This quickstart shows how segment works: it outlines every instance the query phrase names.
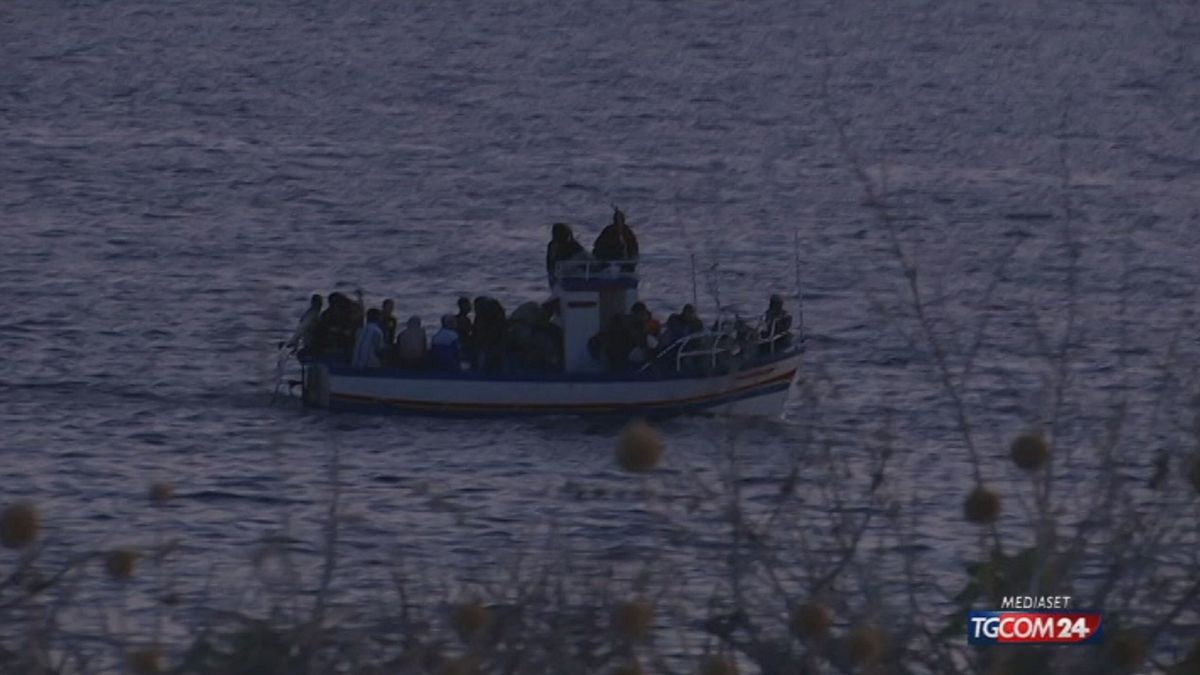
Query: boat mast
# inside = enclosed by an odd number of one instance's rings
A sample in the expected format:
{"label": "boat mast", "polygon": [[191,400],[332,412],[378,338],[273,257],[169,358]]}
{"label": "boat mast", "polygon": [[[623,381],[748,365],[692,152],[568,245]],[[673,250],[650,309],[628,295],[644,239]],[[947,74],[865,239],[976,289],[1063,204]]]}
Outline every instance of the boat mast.
{"label": "boat mast", "polygon": [[698,309],[698,297],[696,259],[696,255],[693,251],[690,255],[692,291],[692,306]]}
{"label": "boat mast", "polygon": [[794,288],[797,316],[797,324],[802,341],[803,340],[804,330],[804,314],[802,290],[801,275],[801,261],[800,248],[799,229],[795,228],[793,233],[794,253],[795,289]]}

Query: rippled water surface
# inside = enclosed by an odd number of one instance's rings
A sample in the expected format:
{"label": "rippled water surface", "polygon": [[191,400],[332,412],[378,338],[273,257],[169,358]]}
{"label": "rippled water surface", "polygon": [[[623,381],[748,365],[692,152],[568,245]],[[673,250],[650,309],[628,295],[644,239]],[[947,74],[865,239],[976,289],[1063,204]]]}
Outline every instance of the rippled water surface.
{"label": "rippled water surface", "polygon": [[[927,570],[958,570],[971,533],[955,524],[971,472],[927,350],[911,348],[891,320],[916,333],[894,242],[918,268],[920,288],[954,362],[987,316],[969,400],[990,480],[1004,487],[1017,479],[1001,460],[1008,437],[1039,422],[1048,368],[1035,336],[1059,343],[1075,296],[1074,375],[1088,385],[1066,405],[1085,423],[1097,398],[1118,392],[1150,399],[1166,386],[1155,369],[1172,339],[1185,364],[1193,351],[1200,178],[1200,15],[1192,2],[682,2],[670,1],[465,4],[409,2],[13,2],[0,8],[0,411],[2,500],[29,497],[43,508],[52,540],[107,545],[181,536],[194,593],[207,577],[244,583],[252,544],[285,530],[313,551],[328,504],[331,457],[339,453],[345,526],[342,586],[365,593],[383,582],[394,560],[455,583],[488,578],[512,556],[563,541],[601,564],[672,553],[646,514],[641,488],[612,465],[612,424],[583,421],[451,421],[333,416],[268,404],[274,342],[287,335],[310,293],[361,287],[372,302],[395,297],[399,314],[435,319],[461,294],[493,293],[509,307],[544,295],[542,258],[550,222],[568,220],[590,241],[616,203],[626,210],[648,257],[644,294],[662,315],[692,298],[688,254],[721,264],[720,299],[757,311],[769,291],[793,292],[797,236],[810,348],[808,375],[826,395],[819,415],[794,400],[787,421],[738,427],[741,472],[769,493],[795,462],[803,484],[817,479],[797,439],[806,428],[827,429],[852,472],[867,471],[860,438],[887,425],[897,438],[889,486],[916,510]],[[687,491],[687,468],[712,479],[731,430],[718,420],[668,422],[667,491]],[[852,169],[856,162],[886,199],[897,237],[893,242]],[[165,512],[145,508],[145,484],[171,480],[179,497]],[[697,559],[684,576],[702,590],[712,573]],[[700,298],[711,316],[712,296],[702,273]],[[717,538],[716,513],[696,526]]]}

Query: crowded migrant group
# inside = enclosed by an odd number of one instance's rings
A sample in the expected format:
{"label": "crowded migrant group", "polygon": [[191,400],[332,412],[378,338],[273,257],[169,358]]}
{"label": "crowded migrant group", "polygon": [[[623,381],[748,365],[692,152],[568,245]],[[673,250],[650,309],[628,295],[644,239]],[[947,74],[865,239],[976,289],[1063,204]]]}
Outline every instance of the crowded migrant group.
{"label": "crowded migrant group", "polygon": [[[337,291],[326,298],[315,294],[288,345],[307,358],[345,360],[354,368],[398,367],[403,369],[451,372],[559,371],[563,369],[563,335],[557,298],[544,302],[525,302],[508,314],[499,301],[488,296],[458,298],[457,312],[442,315],[439,328],[429,339],[419,317],[411,316],[400,329],[393,300],[384,300],[378,308],[366,307],[360,290],[353,299]],[[711,334],[690,303],[664,322],[658,321],[643,302],[634,303],[627,312],[609,317],[599,333],[588,342],[591,355],[613,372],[665,360],[659,358],[692,342],[688,336],[711,335],[703,340],[729,339],[755,345],[758,350],[776,351],[790,347],[792,321],[778,295],[772,295],[760,328],[739,322],[731,327],[714,325]],[[620,210],[614,210],[613,220],[597,238],[590,254],[576,241],[569,224],[554,223],[546,258],[548,279],[553,289],[559,262],[574,260],[620,261],[622,271],[631,272],[638,256],[638,242]],[[730,347],[709,342],[702,347]]]}
{"label": "crowded migrant group", "polygon": [[353,368],[396,367],[415,370],[433,369],[451,372],[472,369],[497,373],[508,364],[528,369],[553,369],[559,366],[554,357],[561,354],[561,329],[551,321],[557,303],[525,303],[508,315],[499,301],[490,297],[458,298],[458,313],[442,315],[438,330],[429,338],[419,316],[411,316],[400,330],[393,300],[386,300],[377,308],[366,308],[359,290],[354,300],[339,292],[330,293],[327,301],[319,295],[313,295],[310,305],[288,345],[296,349],[302,357],[348,361]]}

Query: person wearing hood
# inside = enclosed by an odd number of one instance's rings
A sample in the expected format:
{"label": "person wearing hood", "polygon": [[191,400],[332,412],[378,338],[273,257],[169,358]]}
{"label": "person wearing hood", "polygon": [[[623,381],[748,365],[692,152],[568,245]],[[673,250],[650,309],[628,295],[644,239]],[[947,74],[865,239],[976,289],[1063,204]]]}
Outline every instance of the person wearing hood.
{"label": "person wearing hood", "polygon": [[456,329],[457,316],[452,314],[445,314],[441,320],[441,327],[433,336],[430,343],[430,354],[433,365],[437,370],[449,372],[460,372],[463,357],[462,344],[460,336]]}
{"label": "person wearing hood", "polygon": [[[685,304],[678,316],[678,327],[681,332],[679,337],[688,337],[705,333],[706,329],[693,304]],[[695,350],[699,348],[711,346],[710,337],[694,338],[682,343],[680,347],[686,351]],[[704,358],[697,355],[683,358],[682,365],[689,369],[698,367],[704,363]]]}
{"label": "person wearing hood", "polygon": [[511,361],[526,369],[541,369],[549,367],[556,363],[558,348],[550,335],[552,305],[548,303],[531,302],[520,304],[508,317],[506,345]]}
{"label": "person wearing hood", "polygon": [[405,329],[398,334],[396,344],[401,367],[415,369],[423,366],[428,352],[427,338],[419,317],[413,315],[407,320]]}
{"label": "person wearing hood", "polygon": [[504,367],[504,352],[507,336],[507,316],[503,307],[498,301],[487,296],[478,296],[474,302],[474,326],[473,345],[480,370],[486,372],[498,372]]}
{"label": "person wearing hood", "polygon": [[692,304],[685,304],[681,311],[680,318],[683,324],[684,331],[684,335],[689,335],[705,331],[703,320],[699,317],[695,308]]}
{"label": "person wearing hood", "polygon": [[366,323],[360,327],[357,333],[351,363],[352,368],[377,368],[381,366],[382,358],[386,344],[384,340],[383,332],[379,324],[381,316],[379,310],[372,308],[367,313]]}
{"label": "person wearing hood", "polygon": [[672,348],[678,349],[679,345],[675,344],[687,335],[687,330],[685,322],[681,315],[677,313],[672,313],[669,316],[658,340],[658,349],[660,354]]}
{"label": "person wearing hood", "polygon": [[646,305],[639,301],[631,306],[629,313],[618,314],[613,316],[604,330],[594,338],[595,344],[589,344],[590,349],[594,347],[594,355],[602,357],[610,371],[619,372],[628,369],[632,363],[643,363],[654,358],[654,342],[647,330],[652,316]]}
{"label": "person wearing hood", "polygon": [[586,257],[586,251],[577,241],[570,226],[564,223],[554,223],[552,227],[552,238],[547,247],[546,262],[549,286],[553,287],[557,280],[556,267],[559,261],[574,260]]}
{"label": "person wearing hood", "polygon": [[769,306],[763,317],[763,330],[760,336],[764,343],[763,347],[765,351],[772,352],[786,349],[791,346],[791,338],[792,318],[784,307],[782,296],[774,294],[769,297]]}
{"label": "person wearing hood", "polygon": [[[639,254],[639,249],[637,239],[633,231],[626,223],[625,214],[619,209],[614,209],[613,220],[611,224],[604,228],[594,243],[592,254],[597,260],[636,260]],[[633,265],[622,265],[622,271],[631,272]]]}
{"label": "person wearing hood", "polygon": [[328,295],[326,309],[321,312],[313,329],[313,342],[309,351],[321,358],[335,357],[341,359],[351,359],[356,343],[356,338],[359,325],[354,322],[354,303],[346,296],[338,291]]}

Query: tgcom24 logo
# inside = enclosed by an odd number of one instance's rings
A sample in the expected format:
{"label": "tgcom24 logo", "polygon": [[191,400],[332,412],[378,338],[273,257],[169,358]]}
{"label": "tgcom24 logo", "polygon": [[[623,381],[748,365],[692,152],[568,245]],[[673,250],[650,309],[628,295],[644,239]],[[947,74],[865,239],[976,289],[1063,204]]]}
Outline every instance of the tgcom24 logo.
{"label": "tgcom24 logo", "polygon": [[967,629],[968,643],[972,645],[1021,644],[1094,645],[1103,642],[1103,620],[1101,612],[1070,610],[1070,598],[1062,596],[1042,597],[1004,597],[1000,611],[972,611],[968,614]]}

